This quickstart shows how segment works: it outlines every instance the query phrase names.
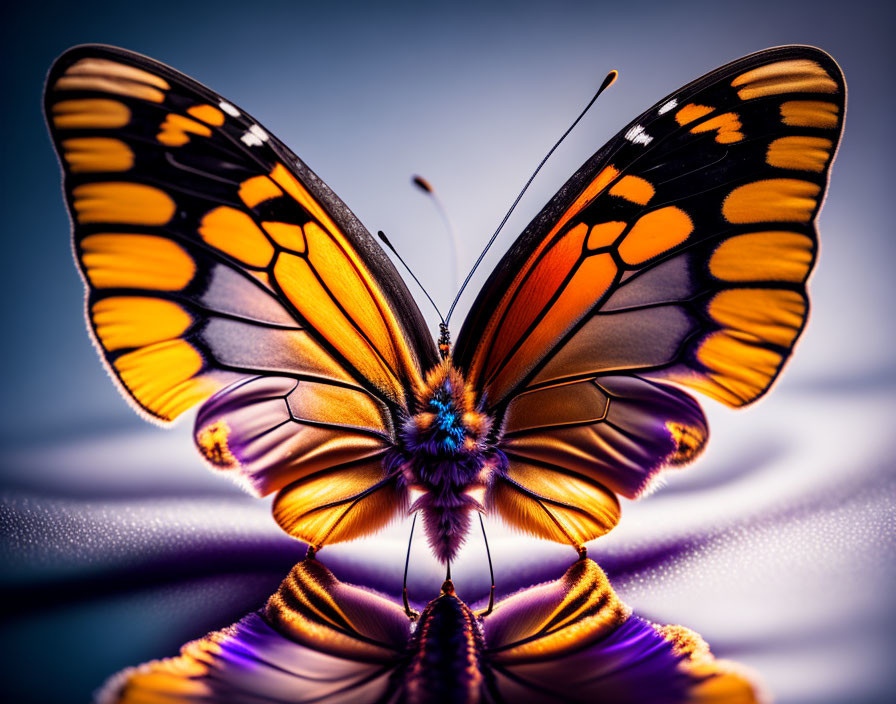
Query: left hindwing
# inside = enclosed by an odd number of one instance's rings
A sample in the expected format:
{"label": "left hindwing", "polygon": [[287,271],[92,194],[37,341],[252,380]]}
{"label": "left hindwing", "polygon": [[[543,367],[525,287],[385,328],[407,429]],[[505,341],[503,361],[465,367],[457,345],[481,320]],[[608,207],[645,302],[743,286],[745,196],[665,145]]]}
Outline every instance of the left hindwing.
{"label": "left hindwing", "polygon": [[[458,336],[454,359],[503,422],[515,498],[499,500],[499,508],[522,527],[543,511],[521,505],[529,477],[581,477],[621,495],[637,496],[660,465],[685,461],[698,452],[706,437],[706,424],[696,401],[664,382],[682,383],[736,408],[756,400],[770,387],[792,350],[807,316],[806,282],[817,252],[815,221],[827,185],[829,168],[840,139],[845,109],[845,87],[840,69],[828,55],[814,48],[793,46],[767,50],[728,64],[665,98],[625,128],[574,175],[516,242],[489,279]],[[582,507],[572,490],[557,488],[540,496]],[[548,521],[543,534],[559,533]]]}

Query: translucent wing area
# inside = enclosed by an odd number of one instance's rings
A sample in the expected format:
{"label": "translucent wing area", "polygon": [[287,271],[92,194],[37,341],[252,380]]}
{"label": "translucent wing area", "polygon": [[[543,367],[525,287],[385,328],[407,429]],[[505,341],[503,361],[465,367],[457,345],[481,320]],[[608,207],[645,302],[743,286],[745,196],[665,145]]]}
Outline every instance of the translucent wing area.
{"label": "translucent wing area", "polygon": [[419,382],[420,369],[436,361],[435,346],[411,297],[391,263],[351,212],[305,165],[251,117],[200,84],[151,59],[112,47],[84,46],[67,51],[52,67],[44,94],[47,120],[65,177],[64,188],[73,223],[75,253],[88,289],[87,315],[107,367],[139,407],[157,420],[168,421],[240,376],[269,373],[356,386],[399,408]]}
{"label": "translucent wing area", "polygon": [[191,79],[151,59],[112,47],[84,46],[67,51],[52,67],[45,92],[46,119],[64,172],[64,189],[73,225],[74,249],[87,289],[87,317],[102,358],[127,397],[152,418],[166,423],[216,393],[196,419],[196,445],[213,467],[226,470],[259,496],[290,487],[278,503],[277,517],[291,534],[311,542],[352,538],[381,525],[401,507],[404,497],[394,480],[374,471],[378,458],[392,441],[394,421],[421,382],[421,370],[437,361],[435,346],[411,297],[391,263],[353,214],[298,158],[243,111]]}
{"label": "translucent wing area", "polygon": [[[538,491],[513,477],[537,464],[549,472],[573,475],[630,498],[641,494],[661,467],[686,462],[700,452],[708,432],[698,403],[668,383],[689,386],[735,408],[750,403],[765,393],[778,375],[805,324],[808,308],[806,283],[817,253],[816,221],[843,126],[846,87],[835,61],[818,49],[797,46],[767,50],[733,62],[676,91],[632,122],[580,169],[522,234],[485,285],[458,337],[454,360],[505,424],[511,482],[498,481],[494,505],[509,520],[518,524],[522,503],[533,516],[541,511],[545,525],[556,522],[512,485]],[[598,519],[607,503],[593,489],[582,498],[572,489],[551,496]],[[596,520],[587,537],[596,537],[613,525]],[[538,527],[535,534],[564,531]]]}
{"label": "translucent wing area", "polygon": [[408,621],[401,607],[361,589],[339,583],[327,569],[312,560],[298,564],[263,610],[251,614],[235,624],[184,646],[179,655],[128,669],[109,679],[98,698],[104,704],[219,702],[262,704],[317,702],[328,704],[390,701],[396,686],[391,677],[408,637]]}
{"label": "translucent wing area", "polygon": [[668,704],[749,704],[760,701],[755,685],[734,666],[714,659],[705,642],[696,633],[680,626],[656,626],[632,615],[614,592],[601,568],[591,560],[582,560],[574,564],[561,579],[522,592],[498,603],[494,613],[483,621],[486,655],[493,673],[492,701],[559,702],[605,702],[609,704],[639,704],[647,701]]}

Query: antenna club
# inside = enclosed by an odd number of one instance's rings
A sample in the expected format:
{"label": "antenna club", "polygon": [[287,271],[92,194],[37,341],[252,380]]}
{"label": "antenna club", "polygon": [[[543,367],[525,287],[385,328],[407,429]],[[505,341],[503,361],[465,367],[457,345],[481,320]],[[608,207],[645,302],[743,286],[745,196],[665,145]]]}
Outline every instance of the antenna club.
{"label": "antenna club", "polygon": [[412,178],[412,183],[422,190],[428,193],[434,193],[433,189],[430,183],[423,177],[415,174]]}

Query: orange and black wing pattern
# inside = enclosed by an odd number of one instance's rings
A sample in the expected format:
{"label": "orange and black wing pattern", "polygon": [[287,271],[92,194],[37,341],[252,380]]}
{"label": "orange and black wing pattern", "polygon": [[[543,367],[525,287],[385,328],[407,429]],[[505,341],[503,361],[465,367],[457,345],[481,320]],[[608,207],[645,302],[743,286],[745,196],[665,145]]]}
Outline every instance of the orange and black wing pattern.
{"label": "orange and black wing pattern", "polygon": [[[396,419],[421,382],[421,371],[437,360],[436,349],[413,299],[387,257],[347,207],[293,154],[253,118],[203,85],[151,59],[113,47],[83,46],[67,51],[51,68],[45,91],[46,118],[64,174],[64,192],[73,225],[74,253],[87,287],[86,316],[104,362],[128,398],[150,418],[166,423],[214,395],[199,414],[195,443],[213,467],[230,471],[252,490],[263,495],[305,480],[317,488],[304,494],[316,528],[296,532],[307,540],[333,534],[354,535],[345,511],[377,515],[380,523],[401,504],[375,461],[391,443]],[[342,469],[338,492],[318,475]],[[295,526],[303,521],[279,503],[286,525]]]}
{"label": "orange and black wing pattern", "polygon": [[[793,46],[762,51],[717,69],[665,98],[631,123],[593,157],[569,181],[524,232],[488,280],[459,335],[453,359],[504,423],[503,449],[510,460],[510,471],[494,492],[498,509],[515,524],[530,531],[537,515],[547,516],[540,499],[566,505],[578,517],[564,526],[544,517],[538,535],[571,541],[601,533],[585,524],[601,515],[612,518],[613,493],[637,497],[662,465],[683,463],[698,453],[707,436],[706,423],[698,404],[677,386],[688,386],[735,408],[762,397],[780,372],[805,324],[808,308],[806,283],[818,250],[815,225],[842,130],[846,88],[839,68],[827,54],[814,48]],[[578,499],[574,482],[589,485],[588,500]]]}

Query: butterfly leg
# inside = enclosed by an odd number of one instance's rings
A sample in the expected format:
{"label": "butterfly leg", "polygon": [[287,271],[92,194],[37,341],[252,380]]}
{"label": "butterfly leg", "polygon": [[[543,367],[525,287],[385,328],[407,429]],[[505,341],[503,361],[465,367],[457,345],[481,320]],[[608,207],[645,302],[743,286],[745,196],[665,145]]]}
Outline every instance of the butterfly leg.
{"label": "butterfly leg", "polygon": [[408,599],[407,580],[412,540],[417,516],[416,511],[413,516],[411,529],[409,537],[408,546],[404,571],[403,588],[402,592],[404,609],[406,614],[411,621],[415,621],[420,616],[416,611],[411,608]]}
{"label": "butterfly leg", "polygon": [[479,518],[481,528],[484,540],[489,567],[491,583],[488,606],[485,610],[477,615],[481,617],[489,615],[492,611],[494,606],[495,582],[492,560],[491,561],[490,551],[484,526],[484,523],[481,512]]}

